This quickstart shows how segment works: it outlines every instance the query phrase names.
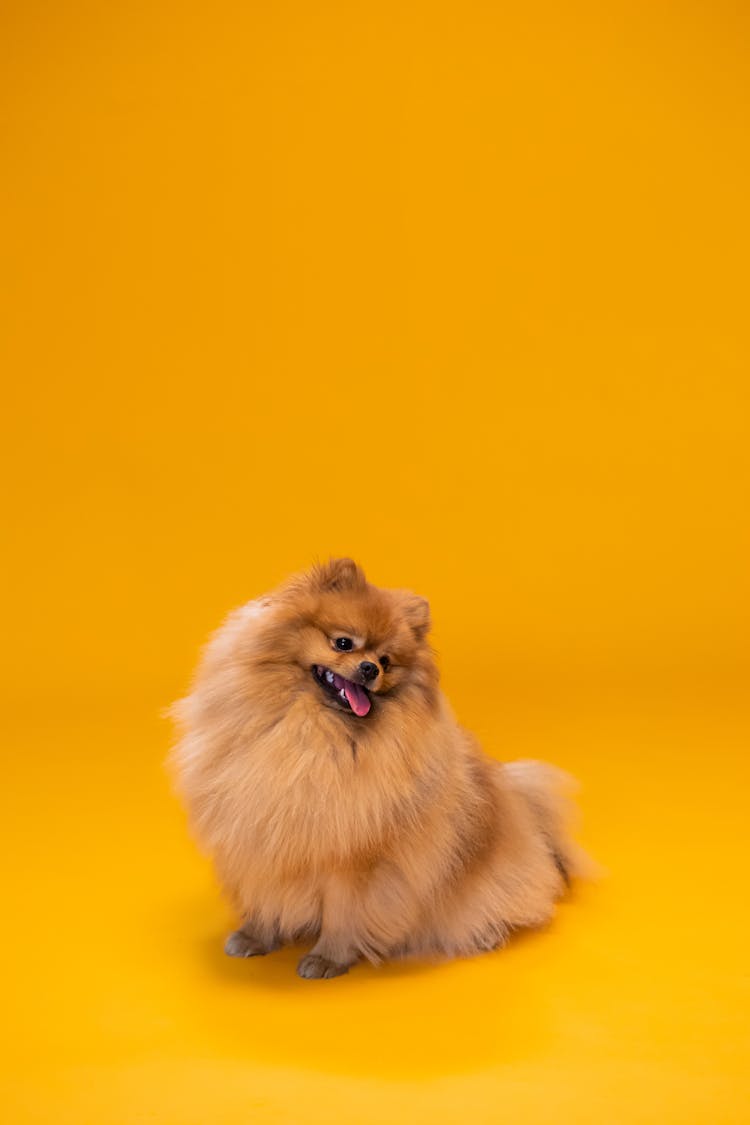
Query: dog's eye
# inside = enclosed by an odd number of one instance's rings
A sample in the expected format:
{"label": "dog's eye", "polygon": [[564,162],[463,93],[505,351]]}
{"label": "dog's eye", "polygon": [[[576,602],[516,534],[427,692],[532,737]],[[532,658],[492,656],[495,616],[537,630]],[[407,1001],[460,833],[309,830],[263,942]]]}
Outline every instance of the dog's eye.
{"label": "dog's eye", "polygon": [[387,671],[390,664],[390,659],[388,655],[383,655],[378,659],[384,672]]}
{"label": "dog's eye", "polygon": [[335,639],[334,644],[337,649],[343,651],[350,651],[354,646],[352,639],[347,637],[342,636]]}

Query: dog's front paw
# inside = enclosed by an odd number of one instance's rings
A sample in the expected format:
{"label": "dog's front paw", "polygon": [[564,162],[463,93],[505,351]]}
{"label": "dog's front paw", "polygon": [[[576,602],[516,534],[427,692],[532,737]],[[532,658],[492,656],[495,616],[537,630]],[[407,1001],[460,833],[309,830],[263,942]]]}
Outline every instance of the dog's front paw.
{"label": "dog's front paw", "polygon": [[246,933],[242,930],[237,930],[227,937],[224,947],[224,951],[228,956],[246,958],[256,956],[261,956],[273,951],[277,946],[269,946],[253,936]]}
{"label": "dog's front paw", "polygon": [[298,965],[297,971],[300,977],[307,979],[327,979],[348,973],[349,965],[336,963],[320,955],[312,953],[302,958]]}

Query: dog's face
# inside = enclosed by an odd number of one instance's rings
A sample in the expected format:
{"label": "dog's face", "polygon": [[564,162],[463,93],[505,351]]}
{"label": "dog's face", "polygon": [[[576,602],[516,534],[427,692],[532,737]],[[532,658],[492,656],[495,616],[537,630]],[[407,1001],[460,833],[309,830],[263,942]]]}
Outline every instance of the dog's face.
{"label": "dog's face", "polygon": [[353,721],[367,722],[385,701],[394,702],[408,690],[426,692],[434,686],[436,671],[426,637],[430,623],[428,602],[408,592],[378,589],[367,582],[361,570],[350,559],[339,559],[314,569],[290,585],[284,595],[289,614],[286,620],[285,649],[304,676],[304,690],[310,692],[316,704],[348,715]]}

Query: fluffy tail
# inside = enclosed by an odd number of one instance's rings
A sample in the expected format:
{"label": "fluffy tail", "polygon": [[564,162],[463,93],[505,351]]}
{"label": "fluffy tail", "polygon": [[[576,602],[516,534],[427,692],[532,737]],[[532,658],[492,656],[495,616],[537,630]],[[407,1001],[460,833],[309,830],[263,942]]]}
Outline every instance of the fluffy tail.
{"label": "fluffy tail", "polygon": [[506,779],[515,790],[523,795],[537,815],[541,829],[547,839],[555,861],[566,882],[570,882],[574,878],[594,878],[597,872],[596,866],[574,839],[572,833],[578,822],[578,811],[572,797],[579,785],[569,774],[549,764],[532,760],[519,760],[503,764],[502,768]]}

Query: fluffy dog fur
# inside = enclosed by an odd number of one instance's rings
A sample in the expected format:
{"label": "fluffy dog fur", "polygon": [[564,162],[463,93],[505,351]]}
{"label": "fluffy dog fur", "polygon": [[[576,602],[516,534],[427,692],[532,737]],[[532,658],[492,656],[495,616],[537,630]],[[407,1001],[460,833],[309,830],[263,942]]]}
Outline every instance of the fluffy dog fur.
{"label": "fluffy dog fur", "polygon": [[[260,955],[307,936],[315,944],[297,970],[307,978],[337,976],[363,957],[375,962],[398,955],[467,955],[501,946],[513,929],[543,925],[584,858],[567,834],[566,776],[549,766],[531,761],[502,764],[484,756],[471,735],[458,725],[438,687],[438,672],[426,638],[430,622],[427,602],[408,592],[374,588],[351,559],[339,559],[315,568],[232,613],[207,646],[190,694],[172,709],[182,734],[173,759],[196,836],[215,861],[219,877],[242,919],[242,927],[227,938],[226,953],[237,956]],[[350,638],[353,648],[342,652],[337,638]],[[326,669],[337,677],[332,684],[322,682]]]}

